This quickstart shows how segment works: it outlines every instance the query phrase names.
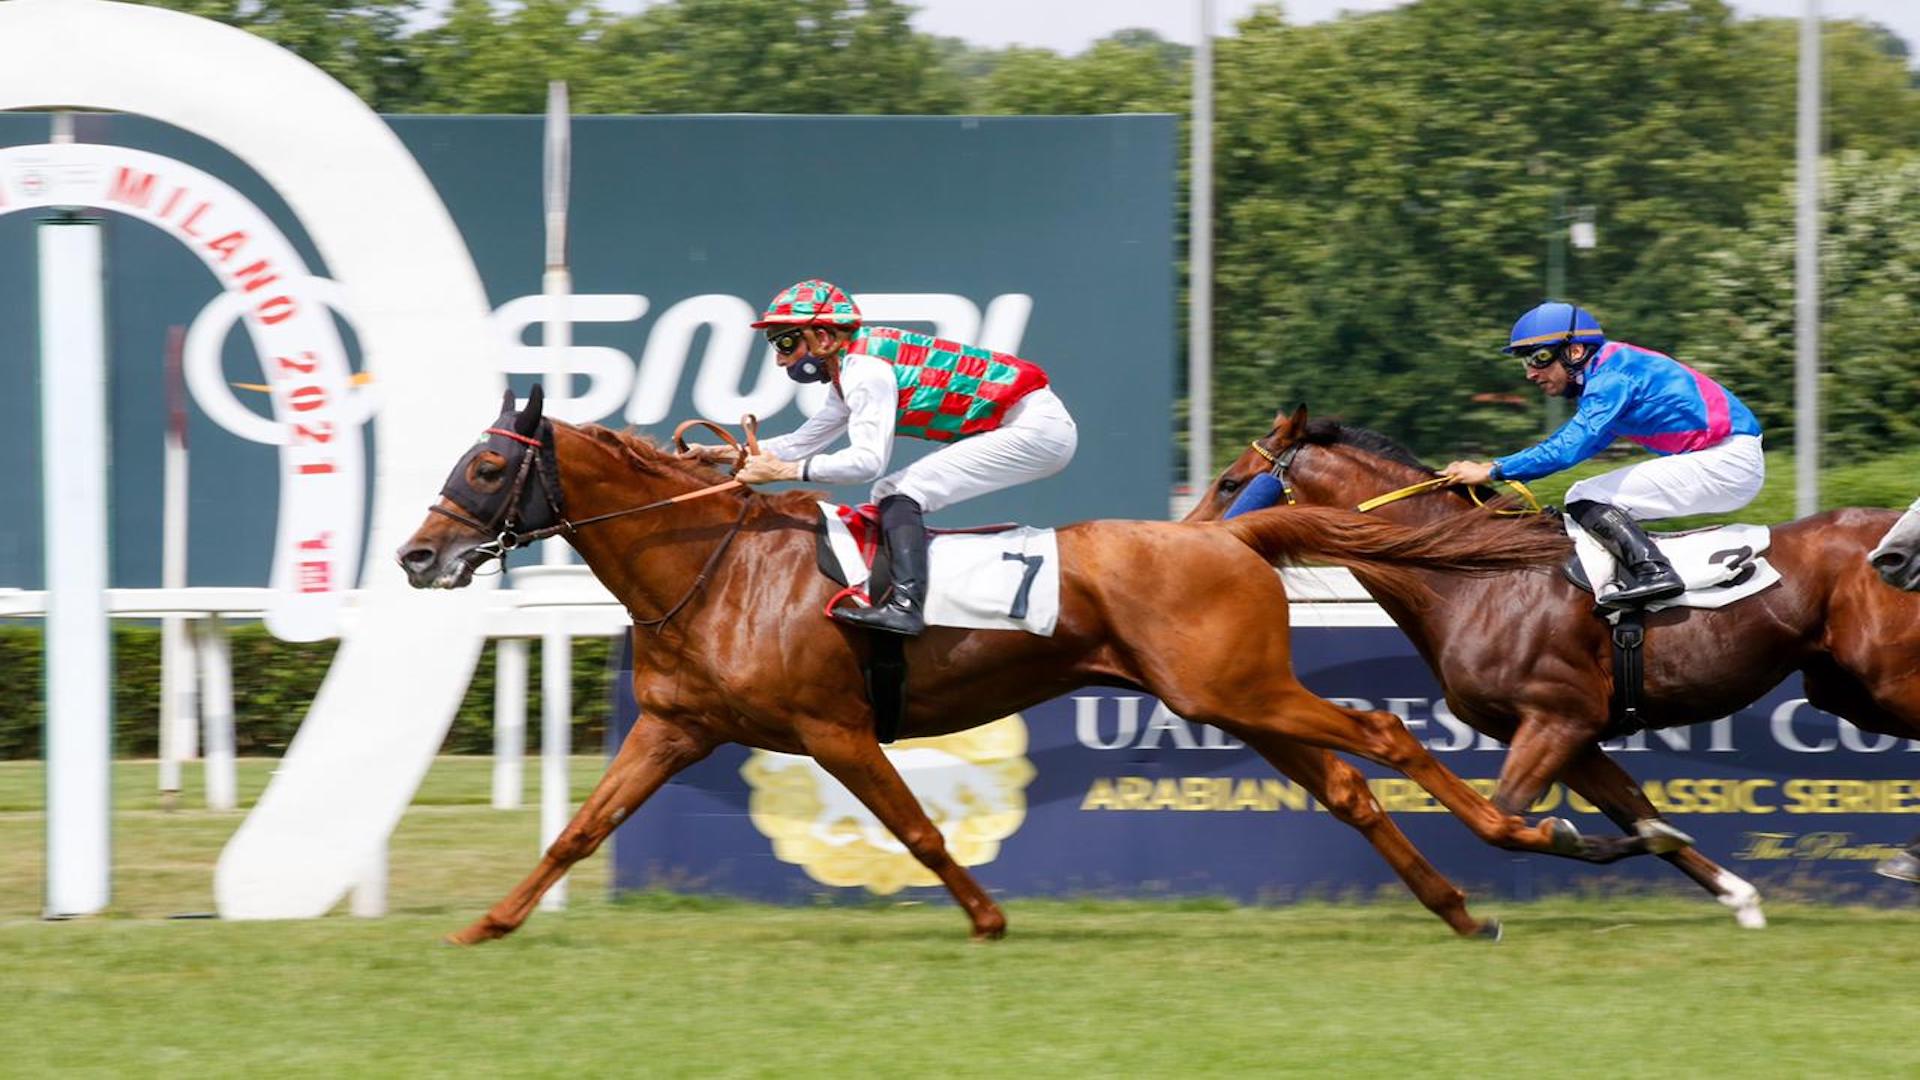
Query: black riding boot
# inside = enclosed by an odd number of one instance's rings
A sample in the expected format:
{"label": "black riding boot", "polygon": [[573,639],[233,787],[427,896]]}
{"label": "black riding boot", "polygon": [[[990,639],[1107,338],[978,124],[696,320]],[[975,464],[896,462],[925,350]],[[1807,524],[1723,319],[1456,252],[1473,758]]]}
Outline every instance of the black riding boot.
{"label": "black riding boot", "polygon": [[890,562],[892,583],[884,602],[868,608],[835,608],[834,617],[847,624],[912,636],[920,634],[925,627],[924,606],[927,584],[927,542],[922,509],[912,498],[902,495],[891,495],[880,502],[880,523]]}
{"label": "black riding boot", "polygon": [[1623,588],[1606,596],[1602,602],[1611,607],[1633,607],[1679,595],[1685,591],[1684,583],[1669,562],[1625,511],[1604,503],[1581,500],[1567,504],[1567,512],[1614,556],[1627,580]]}

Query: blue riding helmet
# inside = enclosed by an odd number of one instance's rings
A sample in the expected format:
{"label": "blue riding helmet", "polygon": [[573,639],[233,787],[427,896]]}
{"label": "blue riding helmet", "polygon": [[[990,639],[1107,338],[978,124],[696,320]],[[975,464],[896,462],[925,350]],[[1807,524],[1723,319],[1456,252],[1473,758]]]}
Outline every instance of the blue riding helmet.
{"label": "blue riding helmet", "polygon": [[1511,354],[1546,346],[1555,346],[1575,341],[1597,346],[1605,342],[1606,338],[1596,318],[1584,310],[1565,302],[1545,302],[1522,315],[1512,328],[1509,344],[1500,351]]}

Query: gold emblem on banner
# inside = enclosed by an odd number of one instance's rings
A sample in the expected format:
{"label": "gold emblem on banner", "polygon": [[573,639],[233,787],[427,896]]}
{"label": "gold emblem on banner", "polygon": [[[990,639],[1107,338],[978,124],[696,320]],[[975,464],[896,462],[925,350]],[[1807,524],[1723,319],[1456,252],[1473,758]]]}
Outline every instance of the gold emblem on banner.
{"label": "gold emblem on banner", "polygon": [[[890,895],[904,887],[940,884],[870,812],[812,758],[755,750],[741,771],[751,790],[749,809],[753,825],[771,841],[777,859],[801,866],[812,879],[831,886],[861,886],[878,895]],[[1024,720],[1017,713],[974,729],[939,737],[902,740],[885,751],[943,835],[950,855],[965,867],[985,864],[997,857],[1001,842],[1019,829],[1026,815],[1025,789],[1036,773],[1027,758],[1028,736]]]}

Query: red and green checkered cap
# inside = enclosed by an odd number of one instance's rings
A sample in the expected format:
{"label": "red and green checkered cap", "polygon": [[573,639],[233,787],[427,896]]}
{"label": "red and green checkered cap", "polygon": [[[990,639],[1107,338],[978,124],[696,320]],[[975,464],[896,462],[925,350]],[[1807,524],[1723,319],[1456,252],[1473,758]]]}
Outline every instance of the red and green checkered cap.
{"label": "red and green checkered cap", "polygon": [[850,328],[859,326],[862,321],[861,313],[850,297],[839,288],[824,280],[810,279],[795,284],[783,290],[773,298],[760,320],[751,324],[756,330],[776,325],[825,325]]}

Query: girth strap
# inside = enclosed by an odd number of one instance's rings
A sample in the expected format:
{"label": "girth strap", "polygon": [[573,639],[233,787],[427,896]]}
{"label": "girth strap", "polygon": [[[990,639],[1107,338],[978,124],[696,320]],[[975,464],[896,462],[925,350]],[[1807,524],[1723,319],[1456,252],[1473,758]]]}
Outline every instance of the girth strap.
{"label": "girth strap", "polygon": [[1645,637],[1644,612],[1639,609],[1627,609],[1620,612],[1611,632],[1613,689],[1609,707],[1610,719],[1602,738],[1614,738],[1643,731],[1648,724],[1639,710],[1644,690],[1643,649]]}

